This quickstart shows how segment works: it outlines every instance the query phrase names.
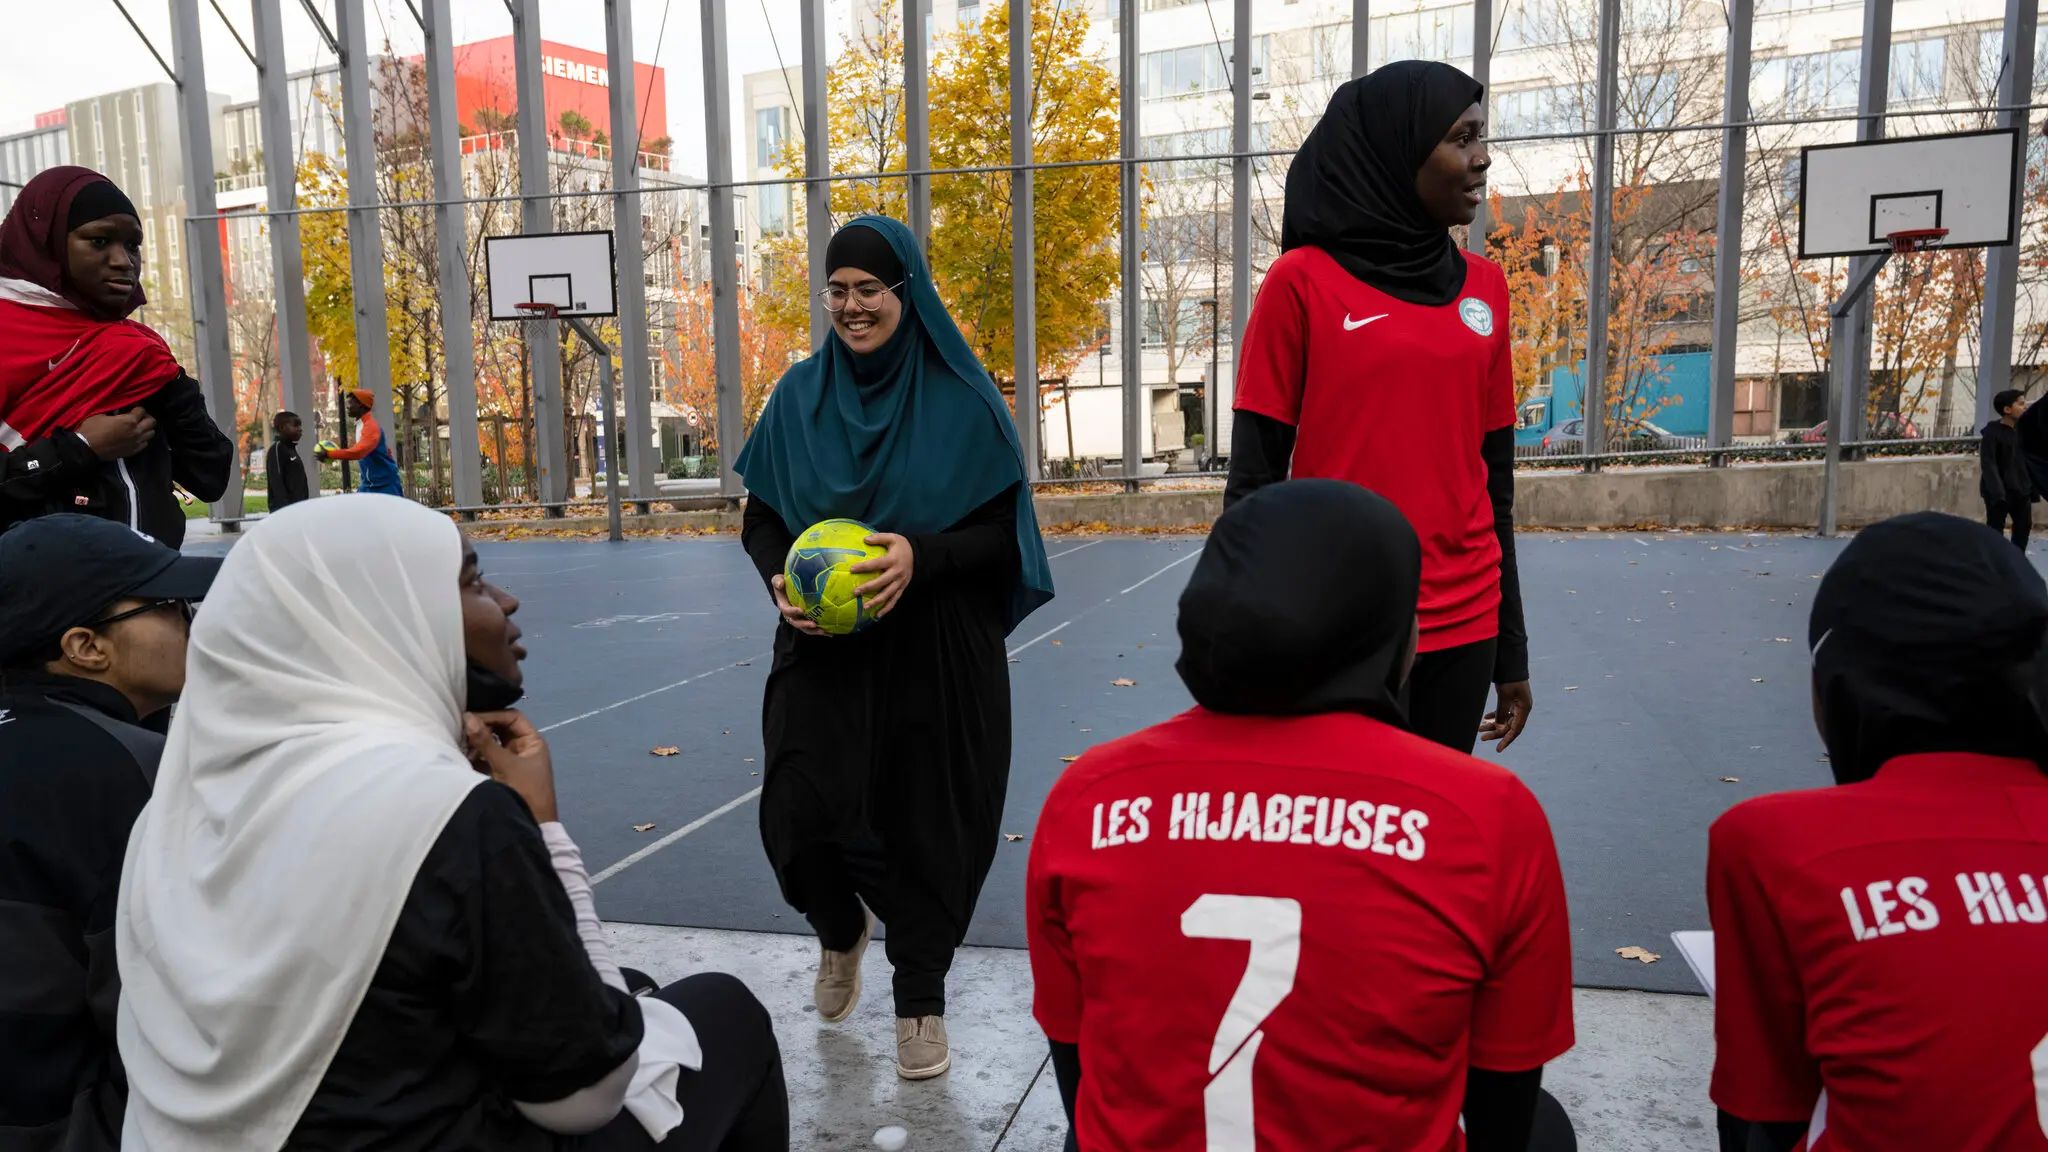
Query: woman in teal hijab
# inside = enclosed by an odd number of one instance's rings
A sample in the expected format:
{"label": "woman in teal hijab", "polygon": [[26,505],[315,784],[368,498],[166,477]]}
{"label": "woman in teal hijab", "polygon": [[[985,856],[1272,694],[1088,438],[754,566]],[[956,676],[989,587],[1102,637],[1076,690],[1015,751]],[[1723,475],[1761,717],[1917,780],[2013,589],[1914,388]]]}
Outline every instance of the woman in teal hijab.
{"label": "woman in teal hijab", "polygon": [[[737,463],[749,491],[742,539],[782,616],[762,711],[767,763],[761,807],[761,836],[786,900],[809,919],[822,945],[814,996],[821,1017],[834,1024],[850,1015],[861,993],[860,964],[877,915],[886,925],[897,1021],[898,1073],[908,1080],[938,1076],[951,1066],[944,1024],[946,974],[964,936],[997,845],[1009,769],[1011,734],[1006,638],[1021,620],[1052,597],[1052,582],[1009,409],[948,315],[910,231],[896,220],[864,215],[842,227],[828,246],[823,296],[833,324],[821,347],[780,380]],[[870,601],[883,618],[851,636],[827,637],[787,601],[780,573],[795,536],[817,521],[842,516],[873,525],[886,556],[871,563]]]}

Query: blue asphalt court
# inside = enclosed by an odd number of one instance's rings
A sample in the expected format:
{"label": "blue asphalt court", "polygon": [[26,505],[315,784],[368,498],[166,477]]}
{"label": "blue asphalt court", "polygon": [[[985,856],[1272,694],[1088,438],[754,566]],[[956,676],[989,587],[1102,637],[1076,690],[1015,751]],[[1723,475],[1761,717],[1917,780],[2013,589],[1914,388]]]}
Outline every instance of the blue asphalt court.
{"label": "blue asphalt court", "polygon": [[[1820,576],[1840,544],[1786,535],[1523,535],[1520,546],[1537,710],[1527,735],[1502,758],[1542,799],[1557,837],[1569,892],[1578,985],[1696,993],[1699,989],[1669,943],[1672,930],[1706,927],[1703,882],[1707,825],[1746,796],[1831,782],[1808,704],[1805,618]],[[529,656],[527,710],[552,741],[563,817],[582,846],[606,920],[806,934],[805,921],[783,905],[757,839],[762,756],[759,716],[775,613],[736,537],[687,539],[479,542],[487,574],[519,597]],[[1038,809],[1068,757],[1172,715],[1192,703],[1174,673],[1176,600],[1202,543],[1198,537],[1048,539],[1058,594],[1011,637],[1015,740],[1005,833],[968,942],[1021,948],[1024,870]],[[1667,956],[1648,966],[1614,953],[1632,944]]]}

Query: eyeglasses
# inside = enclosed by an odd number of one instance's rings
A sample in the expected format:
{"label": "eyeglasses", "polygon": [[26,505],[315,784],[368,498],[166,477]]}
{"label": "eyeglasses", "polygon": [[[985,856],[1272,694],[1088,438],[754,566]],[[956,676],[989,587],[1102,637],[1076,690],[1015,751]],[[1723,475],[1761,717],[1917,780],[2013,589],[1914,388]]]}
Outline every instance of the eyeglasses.
{"label": "eyeglasses", "polygon": [[176,607],[188,629],[196,615],[197,603],[191,600],[168,598],[151,602],[139,607],[91,622],[88,627],[100,629],[116,623],[168,608]]}
{"label": "eyeglasses", "polygon": [[882,296],[899,288],[907,281],[899,281],[896,285],[884,286],[876,282],[871,281],[851,289],[838,285],[830,285],[819,293],[828,312],[837,313],[846,309],[850,299],[862,310],[871,312],[877,310]]}

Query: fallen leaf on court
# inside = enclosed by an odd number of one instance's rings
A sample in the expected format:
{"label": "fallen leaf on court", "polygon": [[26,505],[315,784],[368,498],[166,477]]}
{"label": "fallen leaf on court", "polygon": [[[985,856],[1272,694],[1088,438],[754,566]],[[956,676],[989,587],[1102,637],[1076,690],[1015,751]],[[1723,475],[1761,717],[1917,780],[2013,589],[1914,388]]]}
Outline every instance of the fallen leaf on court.
{"label": "fallen leaf on court", "polygon": [[652,823],[633,824],[632,828],[635,832],[644,833],[652,830],[656,828],[656,824]]}
{"label": "fallen leaf on court", "polygon": [[1765,682],[1765,678],[1761,677],[1752,677],[1750,682],[1757,684],[1761,684]]}
{"label": "fallen leaf on court", "polygon": [[669,757],[679,755],[679,748],[675,746],[660,746],[651,749],[651,754],[660,757]]}
{"label": "fallen leaf on court", "polygon": [[743,763],[750,763],[750,764],[755,762],[755,758],[747,757],[743,759]]}
{"label": "fallen leaf on court", "polygon": [[1126,678],[1120,678],[1111,682],[1113,686],[1126,688],[1136,686],[1136,681]]}
{"label": "fallen leaf on court", "polygon": [[1056,639],[1050,641],[1050,646],[1063,646],[1063,641]]}
{"label": "fallen leaf on court", "polygon": [[1027,838],[1022,834],[1004,833],[1005,841],[1014,843],[1023,841]]}
{"label": "fallen leaf on court", "polygon": [[1616,955],[1622,958],[1636,960],[1644,964],[1656,963],[1661,959],[1660,955],[1638,946],[1626,946],[1615,950]]}
{"label": "fallen leaf on court", "polygon": [[736,666],[743,667],[751,666],[752,660],[743,660],[736,663]]}
{"label": "fallen leaf on court", "polygon": [[1562,690],[1566,692],[1574,692],[1580,689],[1578,685],[1571,685],[1569,686],[1565,686]]}
{"label": "fallen leaf on court", "polygon": [[1740,778],[1733,776],[1725,776],[1720,778],[1722,783],[1735,783],[1740,782]]}
{"label": "fallen leaf on court", "polygon": [[1065,763],[1072,763],[1078,761],[1081,757],[1078,755],[1066,755],[1060,757],[1061,761]]}

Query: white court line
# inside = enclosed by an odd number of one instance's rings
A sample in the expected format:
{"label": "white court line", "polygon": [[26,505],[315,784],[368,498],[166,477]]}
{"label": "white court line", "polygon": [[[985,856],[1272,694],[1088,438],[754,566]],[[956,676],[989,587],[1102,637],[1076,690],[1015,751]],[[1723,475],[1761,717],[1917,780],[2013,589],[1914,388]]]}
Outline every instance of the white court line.
{"label": "white court line", "polygon": [[616,709],[724,672],[756,660],[765,659],[773,653],[763,653],[683,679],[554,723],[539,729],[542,734]]}
{"label": "white court line", "polygon": [[1122,590],[1118,595],[1126,595],[1150,582],[1174,568],[1198,558],[1202,552],[1198,549],[1189,554],[1169,564],[1133,585]]}
{"label": "white court line", "polygon": [[1042,634],[1009,651],[1006,656],[1013,658],[1023,651],[1055,635],[1069,626],[1074,622],[1070,620],[1062,623]]}
{"label": "white court line", "polygon": [[590,882],[594,886],[612,877],[710,823],[725,814],[760,796],[763,788],[757,786],[686,825],[645,846],[594,875]]}
{"label": "white court line", "polygon": [[1087,542],[1051,555],[1047,557],[1048,561],[1070,555],[1102,543],[1100,539]]}

